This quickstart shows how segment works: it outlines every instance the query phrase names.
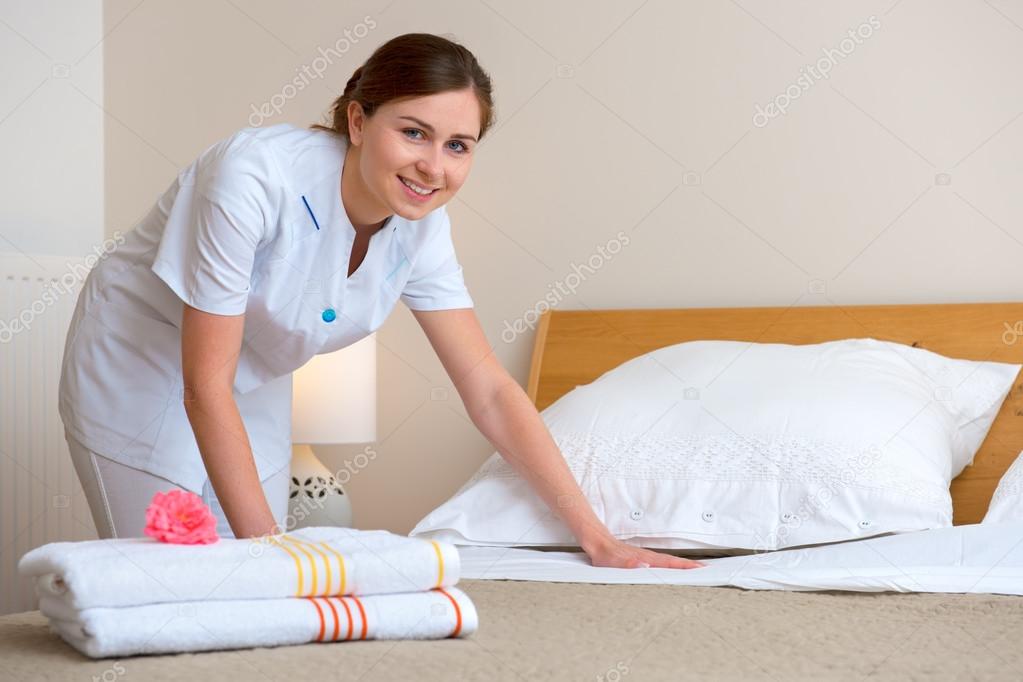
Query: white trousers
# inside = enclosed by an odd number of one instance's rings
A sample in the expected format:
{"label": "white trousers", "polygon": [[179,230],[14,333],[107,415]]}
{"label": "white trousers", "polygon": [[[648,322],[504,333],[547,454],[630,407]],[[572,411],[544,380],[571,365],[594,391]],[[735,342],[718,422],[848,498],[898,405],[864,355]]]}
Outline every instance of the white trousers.
{"label": "white trousers", "polygon": [[[90,450],[65,430],[65,434],[73,463],[85,493],[98,534],[101,539],[133,537],[144,537],[145,512],[155,493],[183,488],[164,478],[112,460]],[[262,482],[263,492],[278,525],[283,529],[288,508],[290,468],[285,467]],[[235,537],[208,477],[201,496],[218,520],[217,533],[222,539]]]}

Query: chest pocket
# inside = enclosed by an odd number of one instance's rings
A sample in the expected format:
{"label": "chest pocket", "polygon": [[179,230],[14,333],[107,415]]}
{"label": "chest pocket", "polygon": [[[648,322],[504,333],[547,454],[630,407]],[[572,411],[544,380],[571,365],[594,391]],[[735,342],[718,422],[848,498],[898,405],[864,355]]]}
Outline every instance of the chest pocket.
{"label": "chest pocket", "polygon": [[397,259],[397,265],[391,268],[390,272],[385,275],[383,283],[399,296],[405,284],[408,280],[411,272],[410,263],[407,257],[401,248],[397,248],[392,257]]}
{"label": "chest pocket", "polygon": [[318,286],[314,286],[317,276],[317,255],[323,252],[324,244],[318,233],[307,233],[292,241],[285,255],[271,254],[260,262],[254,275],[247,305],[242,349],[235,380],[235,389],[243,393],[299,368],[318,352],[330,334],[329,325],[323,320],[320,305],[322,297]]}

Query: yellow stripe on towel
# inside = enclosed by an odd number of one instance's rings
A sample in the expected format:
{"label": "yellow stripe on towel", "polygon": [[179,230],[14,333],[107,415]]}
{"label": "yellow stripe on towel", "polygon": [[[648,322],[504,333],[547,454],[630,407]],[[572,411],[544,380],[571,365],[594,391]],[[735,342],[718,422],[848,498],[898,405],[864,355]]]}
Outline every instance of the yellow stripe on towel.
{"label": "yellow stripe on towel", "polygon": [[343,556],[335,549],[323,541],[319,541],[321,545],[336,556],[339,564],[340,582],[338,592],[335,594],[342,595],[346,594],[346,570]]}
{"label": "yellow stripe on towel", "polygon": [[297,592],[295,596],[302,596],[303,588],[303,577],[304,572],[302,567],[301,560],[290,548],[285,545],[275,536],[268,536],[268,540],[274,545],[279,547],[288,553],[292,557],[295,562],[297,573]]}
{"label": "yellow stripe on towel", "polygon": [[[287,552],[295,561],[298,581],[296,597],[346,595],[347,585],[347,574],[344,556],[326,542],[320,541],[318,545],[306,540],[282,534],[279,541],[276,537],[270,536],[269,541]],[[438,575],[435,588],[443,586],[445,568],[442,549],[436,541],[429,540],[435,551],[438,562]],[[304,594],[305,577],[301,558],[293,551],[292,547],[307,557],[310,563],[312,582],[309,594]],[[320,556],[323,560],[325,572],[325,580],[322,592],[317,591],[318,580],[317,575],[316,559],[306,548]],[[331,558],[327,552],[337,557],[339,568],[339,586],[337,592],[332,592]],[[281,541],[286,540],[290,546]]]}
{"label": "yellow stripe on towel", "polygon": [[436,587],[440,587],[442,584],[444,576],[444,563],[442,551],[440,547],[436,541],[430,540],[430,541],[434,548],[438,559],[438,579]]}
{"label": "yellow stripe on towel", "polygon": [[[344,594],[346,586],[346,572],[343,556],[327,543],[322,541],[315,543],[294,537],[288,537],[292,542],[299,543],[304,546],[315,552],[323,559],[325,570],[325,583],[322,595],[327,596],[335,594]],[[323,551],[325,549],[338,558],[340,583],[337,593],[332,591],[331,557]]]}
{"label": "yellow stripe on towel", "polygon": [[284,535],[282,539],[289,541],[296,549],[304,554],[309,559],[312,577],[310,593],[307,595],[302,594],[302,577],[300,572],[299,581],[299,590],[296,596],[315,596],[317,593],[317,586],[318,582],[317,575],[317,570],[315,558],[302,546],[302,542],[290,536]]}

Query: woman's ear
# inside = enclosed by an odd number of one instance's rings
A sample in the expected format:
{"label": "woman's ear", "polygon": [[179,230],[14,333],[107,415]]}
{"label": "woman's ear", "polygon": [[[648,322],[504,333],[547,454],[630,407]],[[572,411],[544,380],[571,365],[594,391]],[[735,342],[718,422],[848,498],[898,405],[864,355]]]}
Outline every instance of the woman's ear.
{"label": "woman's ear", "polygon": [[364,110],[358,102],[353,101],[348,103],[347,114],[349,138],[352,144],[357,146],[361,144],[362,133],[365,122]]}

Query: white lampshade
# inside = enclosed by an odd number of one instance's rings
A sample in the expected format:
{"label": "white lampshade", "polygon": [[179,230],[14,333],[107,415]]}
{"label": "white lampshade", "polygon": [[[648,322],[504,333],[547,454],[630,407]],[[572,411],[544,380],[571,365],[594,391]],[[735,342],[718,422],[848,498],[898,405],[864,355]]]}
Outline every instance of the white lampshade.
{"label": "white lampshade", "polygon": [[317,355],[293,374],[292,429],[292,444],[334,444],[375,442],[376,436],[376,335],[371,334],[354,344],[333,352]]}

